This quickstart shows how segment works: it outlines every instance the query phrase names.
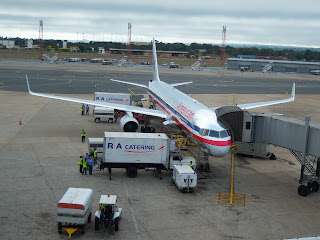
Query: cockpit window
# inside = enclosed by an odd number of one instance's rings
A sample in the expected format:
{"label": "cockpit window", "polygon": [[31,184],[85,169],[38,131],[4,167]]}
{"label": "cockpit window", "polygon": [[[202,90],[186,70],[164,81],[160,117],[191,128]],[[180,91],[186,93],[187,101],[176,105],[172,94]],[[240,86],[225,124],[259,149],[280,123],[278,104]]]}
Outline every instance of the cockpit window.
{"label": "cockpit window", "polygon": [[228,134],[226,130],[222,130],[224,131],[220,131],[220,137],[223,138],[228,137]]}
{"label": "cockpit window", "polygon": [[204,136],[208,136],[209,134],[209,130],[207,129],[200,129],[199,134],[200,132],[200,135]]}
{"label": "cockpit window", "polygon": [[214,137],[219,138],[219,132],[212,130],[210,130],[210,137]]}

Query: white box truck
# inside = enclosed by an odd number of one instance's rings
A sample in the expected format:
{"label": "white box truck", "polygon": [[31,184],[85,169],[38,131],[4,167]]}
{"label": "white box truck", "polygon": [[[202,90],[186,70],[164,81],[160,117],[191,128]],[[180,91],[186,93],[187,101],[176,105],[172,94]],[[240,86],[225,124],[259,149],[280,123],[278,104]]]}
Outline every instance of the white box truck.
{"label": "white box truck", "polygon": [[93,197],[93,190],[84,188],[69,188],[57,205],[57,216],[56,220],[58,223],[58,230],[61,234],[63,230],[67,231],[69,235],[69,240],[72,233],[78,230],[84,233],[85,231],[85,226],[87,222],[90,223],[91,221],[91,216]]}
{"label": "white box truck", "polygon": [[190,166],[186,165],[175,165],[173,166],[172,179],[174,183],[175,183],[178,188],[184,192],[192,192],[195,188],[196,190],[197,182],[197,175],[193,169]]}
{"label": "white box truck", "polygon": [[168,170],[170,166],[170,154],[178,151],[174,143],[170,140],[166,134],[160,133],[149,133],[127,132],[105,132],[104,141],[104,154],[103,161],[100,166],[100,169],[108,168],[111,174],[111,168],[126,168],[128,177],[136,177],[138,169]]}

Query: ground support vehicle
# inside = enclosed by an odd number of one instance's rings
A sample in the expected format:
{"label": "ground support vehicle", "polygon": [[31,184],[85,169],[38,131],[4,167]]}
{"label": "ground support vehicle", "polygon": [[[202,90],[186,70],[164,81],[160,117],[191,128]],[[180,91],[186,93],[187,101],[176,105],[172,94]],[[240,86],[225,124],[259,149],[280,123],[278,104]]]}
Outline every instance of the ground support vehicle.
{"label": "ground support vehicle", "polygon": [[69,235],[69,240],[72,234],[76,231],[81,231],[84,235],[87,221],[89,224],[91,221],[91,214],[93,198],[93,190],[84,188],[69,188],[57,205],[57,217],[56,219],[58,223],[58,230],[60,234],[65,230]]}
{"label": "ground support vehicle", "polygon": [[178,188],[184,192],[192,192],[195,188],[196,190],[197,182],[197,175],[193,169],[190,166],[186,165],[175,165],[173,166],[172,179],[174,183],[175,183]]}
{"label": "ground support vehicle", "polygon": [[93,113],[95,120],[96,123],[99,123],[101,121],[107,121],[109,123],[113,123],[115,120],[115,114],[114,109],[101,107],[94,107],[94,113]]}
{"label": "ground support vehicle", "polygon": [[[161,180],[161,170],[166,170],[170,169],[170,159],[172,159],[180,153],[174,142],[170,140],[166,134],[162,133],[150,133],[128,132],[105,132],[104,141],[104,152],[103,161],[100,166],[100,169],[108,168],[111,181],[111,168],[126,168],[128,177],[133,178],[137,176],[137,170],[142,169],[158,171]],[[179,161],[180,159],[175,158],[175,161]]]}
{"label": "ground support vehicle", "polygon": [[95,230],[99,230],[99,226],[102,225],[104,229],[111,228],[114,224],[115,228],[115,232],[119,230],[119,222],[121,218],[122,214],[122,208],[118,208],[117,205],[117,196],[108,194],[109,195],[101,195],[99,203],[99,211],[95,211]]}
{"label": "ground support vehicle", "polygon": [[88,138],[88,152],[93,154],[94,150],[95,147],[96,149],[98,154],[99,153],[103,153],[103,138]]}

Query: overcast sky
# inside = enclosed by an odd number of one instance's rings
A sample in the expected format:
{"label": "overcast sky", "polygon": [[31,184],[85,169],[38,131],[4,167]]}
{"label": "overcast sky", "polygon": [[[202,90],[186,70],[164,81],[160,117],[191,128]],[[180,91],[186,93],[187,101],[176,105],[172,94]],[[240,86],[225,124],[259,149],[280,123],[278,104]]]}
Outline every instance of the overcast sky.
{"label": "overcast sky", "polygon": [[126,42],[128,38],[128,22],[132,22],[132,41],[149,41],[154,37],[161,42],[208,43],[221,45],[222,33],[222,27],[226,26],[227,30],[226,39],[227,44],[264,44],[315,47],[320,47],[320,0],[268,0],[264,1],[254,0],[196,0],[192,1],[186,0],[160,0],[156,1],[148,0],[70,0],[36,0],[1,0],[0,9],[0,36],[8,37],[39,38],[39,20],[43,20],[44,39],[86,40],[93,41],[119,41]]}

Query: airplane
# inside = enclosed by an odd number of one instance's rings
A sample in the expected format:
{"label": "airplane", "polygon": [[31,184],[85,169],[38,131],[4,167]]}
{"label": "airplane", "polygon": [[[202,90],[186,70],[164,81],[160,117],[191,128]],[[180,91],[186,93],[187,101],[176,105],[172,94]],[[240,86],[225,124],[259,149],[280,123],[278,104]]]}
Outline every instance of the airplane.
{"label": "airplane", "polygon": [[58,61],[58,54],[59,53],[55,54],[56,55],[50,58],[49,54],[44,54],[43,57],[47,59],[45,60],[49,60],[50,62],[50,64],[52,64]]}
{"label": "airplane", "polygon": [[[153,38],[153,76],[148,85],[130,82],[114,79],[110,79],[111,81],[123,83],[146,88],[150,99],[156,103],[156,109],[150,109],[133,106],[103,102],[99,102],[83,99],[74,98],[31,92],[27,74],[26,78],[28,90],[31,95],[67,101],[80,103],[126,111],[126,115],[121,118],[120,123],[121,129],[126,132],[136,132],[139,126],[138,121],[133,117],[133,113],[138,113],[157,117],[165,119],[164,124],[178,124],[191,136],[195,139],[198,145],[207,153],[215,157],[222,157],[228,154],[231,146],[232,139],[227,128],[222,122],[218,120],[215,111],[218,107],[210,108],[175,88],[177,86],[193,83],[191,82],[185,82],[168,84],[160,80],[159,75],[156,50],[156,42]],[[287,99],[263,102],[240,104],[236,106],[244,110],[294,101],[295,95],[295,83],[293,83],[291,97]]]}

